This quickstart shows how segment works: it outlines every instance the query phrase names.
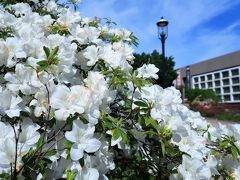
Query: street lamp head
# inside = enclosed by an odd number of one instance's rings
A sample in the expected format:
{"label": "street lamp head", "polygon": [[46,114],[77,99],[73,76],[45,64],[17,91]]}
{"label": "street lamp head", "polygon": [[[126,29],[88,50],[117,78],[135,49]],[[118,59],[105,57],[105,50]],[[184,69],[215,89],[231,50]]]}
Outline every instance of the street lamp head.
{"label": "street lamp head", "polygon": [[161,18],[157,23],[156,23],[158,27],[166,27],[168,25],[168,21],[162,17]]}
{"label": "street lamp head", "polygon": [[165,19],[162,17],[161,18],[156,24],[158,28],[158,35],[159,39],[163,39],[164,37],[164,41],[167,37],[168,35],[168,24],[169,22]]}

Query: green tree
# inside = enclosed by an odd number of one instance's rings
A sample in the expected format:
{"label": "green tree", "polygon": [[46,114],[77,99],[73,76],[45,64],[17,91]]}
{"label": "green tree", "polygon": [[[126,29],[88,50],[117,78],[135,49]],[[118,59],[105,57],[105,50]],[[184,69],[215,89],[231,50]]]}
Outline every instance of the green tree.
{"label": "green tree", "polygon": [[165,62],[165,67],[163,67],[162,55],[158,53],[155,49],[151,54],[141,53],[143,54],[134,54],[135,58],[135,60],[132,66],[133,66],[134,69],[136,69],[140,67],[144,64],[154,64],[159,70],[158,75],[159,77],[156,81],[155,79],[155,83],[165,88],[171,86],[172,86],[173,80],[175,80],[177,78],[177,74],[175,70],[174,69],[175,64],[174,59],[172,56],[168,57],[165,57],[166,63]]}

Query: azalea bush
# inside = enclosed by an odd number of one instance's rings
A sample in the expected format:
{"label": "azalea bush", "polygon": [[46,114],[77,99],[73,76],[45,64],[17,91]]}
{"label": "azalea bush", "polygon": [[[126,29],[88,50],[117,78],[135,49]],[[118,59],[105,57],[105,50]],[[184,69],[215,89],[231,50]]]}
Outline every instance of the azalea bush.
{"label": "azalea bush", "polygon": [[158,69],[153,65],[144,65],[134,71],[131,65],[134,60],[132,45],[137,44],[135,36],[126,29],[118,28],[107,19],[85,18],[81,17],[79,13],[53,1],[42,1],[35,0],[24,3],[16,3],[17,1],[2,1],[0,9],[0,80],[1,84],[0,93],[0,179],[59,179],[78,180],[113,179],[117,178],[138,179],[185,179],[194,180],[215,178],[240,179],[239,146],[239,130],[235,132],[228,130],[224,125],[217,129],[208,124],[198,113],[190,110],[182,104],[180,92],[172,87],[164,89],[151,83],[157,78]]}

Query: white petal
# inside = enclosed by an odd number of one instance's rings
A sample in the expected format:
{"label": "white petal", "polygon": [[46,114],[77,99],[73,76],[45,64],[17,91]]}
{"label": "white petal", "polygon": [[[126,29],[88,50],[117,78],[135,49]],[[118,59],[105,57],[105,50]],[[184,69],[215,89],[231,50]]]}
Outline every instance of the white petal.
{"label": "white petal", "polygon": [[83,150],[80,145],[74,144],[71,148],[70,152],[70,156],[72,160],[76,161],[82,158],[83,156]]}
{"label": "white petal", "polygon": [[75,142],[77,141],[75,133],[74,133],[71,131],[67,131],[65,134],[65,136],[68,141]]}
{"label": "white petal", "polygon": [[9,110],[5,111],[5,112],[10,118],[15,117],[19,117],[20,113],[20,110],[18,109],[13,109]]}
{"label": "white petal", "polygon": [[88,139],[86,143],[85,142],[86,146],[85,151],[89,153],[95,152],[100,148],[101,144],[102,143],[98,140],[94,138],[92,139]]}
{"label": "white petal", "polygon": [[98,180],[99,178],[99,172],[94,168],[83,168],[79,174],[75,177],[75,180]]}
{"label": "white petal", "polygon": [[60,109],[55,111],[55,118],[58,120],[63,121],[61,120],[66,120],[69,116],[70,115],[69,111],[65,110],[67,109],[62,108]]}

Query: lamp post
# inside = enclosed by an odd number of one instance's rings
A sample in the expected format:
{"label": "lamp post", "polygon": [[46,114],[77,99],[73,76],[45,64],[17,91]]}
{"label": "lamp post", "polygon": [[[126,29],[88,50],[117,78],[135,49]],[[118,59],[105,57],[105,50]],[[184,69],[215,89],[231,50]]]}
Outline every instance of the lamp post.
{"label": "lamp post", "polygon": [[162,86],[165,87],[166,85],[164,83],[166,71],[165,73],[166,66],[165,53],[165,42],[168,36],[168,21],[162,17],[161,18],[156,24],[158,29],[158,37],[161,41],[162,45]]}
{"label": "lamp post", "polygon": [[163,63],[165,63],[165,40],[167,39],[168,35],[168,24],[169,22],[165,19],[162,17],[161,18],[156,24],[158,28],[158,37],[161,41],[162,45],[162,53]]}

